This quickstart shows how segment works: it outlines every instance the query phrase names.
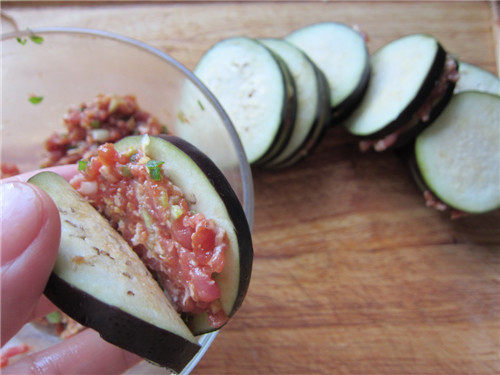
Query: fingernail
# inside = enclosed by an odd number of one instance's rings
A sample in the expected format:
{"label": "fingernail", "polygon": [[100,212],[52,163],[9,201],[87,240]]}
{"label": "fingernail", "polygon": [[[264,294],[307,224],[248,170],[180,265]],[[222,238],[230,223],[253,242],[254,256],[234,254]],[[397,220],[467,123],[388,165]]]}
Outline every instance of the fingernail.
{"label": "fingernail", "polygon": [[35,188],[28,184],[20,182],[10,182],[1,184],[0,190],[1,196],[1,226],[2,230],[1,235],[1,263],[2,265],[20,256],[38,234],[45,219],[43,207],[43,200],[39,193]]}

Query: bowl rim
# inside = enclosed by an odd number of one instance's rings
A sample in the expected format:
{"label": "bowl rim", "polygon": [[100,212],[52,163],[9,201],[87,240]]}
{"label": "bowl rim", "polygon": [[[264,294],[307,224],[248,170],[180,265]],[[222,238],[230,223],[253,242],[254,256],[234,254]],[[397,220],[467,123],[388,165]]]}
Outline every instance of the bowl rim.
{"label": "bowl rim", "polygon": [[[214,95],[191,71],[178,61],[166,53],[139,40],[104,30],[73,27],[37,27],[24,30],[18,30],[1,34],[1,41],[13,38],[36,34],[75,34],[100,37],[109,39],[136,47],[157,56],[185,75],[205,96],[213,106],[218,113],[235,147],[238,159],[243,190],[243,207],[250,229],[253,230],[254,210],[254,193],[251,169],[240,139],[229,117]],[[204,355],[217,335],[219,330],[199,336],[198,342],[201,346],[200,350],[186,366],[179,375],[187,375],[193,370]]]}

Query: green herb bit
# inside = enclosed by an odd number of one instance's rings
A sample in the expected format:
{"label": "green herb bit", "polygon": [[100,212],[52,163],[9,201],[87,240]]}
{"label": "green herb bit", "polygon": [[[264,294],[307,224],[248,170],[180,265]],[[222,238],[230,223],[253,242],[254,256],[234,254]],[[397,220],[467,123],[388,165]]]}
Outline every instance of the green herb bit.
{"label": "green herb bit", "polygon": [[29,101],[33,104],[38,104],[42,102],[44,98],[43,96],[38,96],[32,95],[29,97]]}
{"label": "green herb bit", "polygon": [[52,324],[56,324],[61,322],[62,318],[62,314],[58,311],[53,311],[55,312],[50,313],[47,315],[45,317],[48,322]]}
{"label": "green herb bit", "polygon": [[168,128],[166,126],[162,126],[161,131],[161,132],[165,134],[168,133]]}
{"label": "green herb bit", "polygon": [[156,168],[150,168],[149,171],[151,178],[156,181],[160,181],[162,178],[162,173],[160,168],[158,167]]}
{"label": "green herb bit", "polygon": [[38,35],[32,34],[34,35],[30,35],[29,37],[31,40],[32,41],[37,44],[42,44],[44,42],[44,38]]}
{"label": "green herb bit", "polygon": [[160,181],[162,178],[162,174],[161,165],[165,163],[164,162],[155,160],[149,160],[146,164],[147,167],[151,178],[156,181]]}
{"label": "green herb bit", "polygon": [[197,100],[197,102],[201,109],[202,110],[204,111],[205,109],[203,105],[200,100]]}
{"label": "green herb bit", "polygon": [[149,160],[146,164],[147,167],[150,168],[161,166],[161,165],[165,163],[162,161],[153,160]]}
{"label": "green herb bit", "polygon": [[27,39],[23,38],[25,39],[23,39],[19,37],[16,38],[16,39],[19,44],[24,45],[27,43]]}
{"label": "green herb bit", "polygon": [[100,128],[101,124],[99,120],[91,120],[90,122],[90,126],[95,129]]}
{"label": "green herb bit", "polygon": [[88,162],[87,160],[80,160],[78,163],[78,170],[81,171],[85,171],[87,166]]}
{"label": "green herb bit", "polygon": [[122,174],[124,177],[131,178],[133,177],[132,173],[129,167],[127,166],[123,166],[121,169]]}
{"label": "green herb bit", "polygon": [[178,116],[177,116],[180,121],[184,123],[189,123],[189,121],[183,111],[182,110],[178,112]]}

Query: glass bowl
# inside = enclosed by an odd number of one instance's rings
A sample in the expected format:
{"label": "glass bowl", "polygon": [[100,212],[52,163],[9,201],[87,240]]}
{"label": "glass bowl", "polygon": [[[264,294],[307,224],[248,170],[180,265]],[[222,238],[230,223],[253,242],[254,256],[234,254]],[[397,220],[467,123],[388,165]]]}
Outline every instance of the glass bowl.
{"label": "glass bowl", "polygon": [[[208,155],[223,172],[239,198],[251,228],[253,223],[253,189],[251,172],[238,136],[228,117],[213,95],[189,70],[171,57],[155,48],[133,39],[103,31],[72,28],[38,28],[30,30],[14,32],[2,35],[2,90],[1,161],[18,164],[22,172],[38,168],[42,153],[44,140],[55,131],[63,132],[62,117],[69,108],[91,99],[100,93],[135,95],[141,108],[151,113],[167,126],[170,132],[183,138],[192,143]],[[198,341],[202,348],[181,373],[189,374],[204,354],[218,332],[214,332],[200,336]],[[161,370],[143,362],[129,373],[148,373]],[[29,35],[39,35],[44,39],[41,45],[32,41]],[[39,104],[30,103],[29,98],[34,95],[44,97]],[[54,337],[41,340],[45,346],[53,345]],[[24,45],[16,39],[27,40]]]}

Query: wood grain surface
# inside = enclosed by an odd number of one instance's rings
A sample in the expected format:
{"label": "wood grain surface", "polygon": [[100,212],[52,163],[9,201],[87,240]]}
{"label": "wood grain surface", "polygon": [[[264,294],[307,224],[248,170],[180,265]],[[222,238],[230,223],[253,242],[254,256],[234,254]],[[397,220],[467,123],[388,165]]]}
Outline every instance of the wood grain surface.
{"label": "wood grain surface", "polygon": [[[312,156],[296,166],[280,172],[254,170],[255,196],[254,269],[250,290],[241,310],[221,333],[193,373],[200,374],[333,374],[500,374],[500,214],[496,213],[451,221],[446,215],[424,207],[424,200],[414,184],[404,163],[393,153],[361,155],[357,150],[355,139],[338,127],[330,130]],[[323,21],[337,21],[357,25],[369,35],[369,48],[372,53],[385,43],[406,34],[420,32],[435,35],[448,50],[464,60],[494,72],[497,64],[491,5],[485,2],[375,3],[310,2],[248,3],[89,4],[65,5],[4,4],[3,10],[16,20],[20,28],[43,26],[74,26],[104,29],[139,39],[160,48],[191,68],[211,45],[222,38],[238,35],[257,37],[280,37],[302,26]],[[4,21],[4,30],[13,27]]]}

